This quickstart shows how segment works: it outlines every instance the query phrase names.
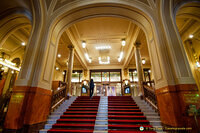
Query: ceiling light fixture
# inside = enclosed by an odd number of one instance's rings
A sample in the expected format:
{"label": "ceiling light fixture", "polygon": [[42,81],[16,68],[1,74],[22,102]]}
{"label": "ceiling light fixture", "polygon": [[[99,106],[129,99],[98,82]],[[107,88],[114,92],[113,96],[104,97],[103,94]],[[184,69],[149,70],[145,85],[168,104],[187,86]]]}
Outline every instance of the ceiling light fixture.
{"label": "ceiling light fixture", "polygon": [[200,64],[197,60],[196,64],[197,68],[200,68]]}
{"label": "ceiling light fixture", "polygon": [[65,75],[65,72],[61,73],[64,75]]}
{"label": "ceiling light fixture", "polygon": [[89,63],[93,62],[92,61],[92,60],[86,52],[85,55],[85,56]]}
{"label": "ceiling light fixture", "polygon": [[91,59],[88,60],[90,64],[92,61]]}
{"label": "ceiling light fixture", "polygon": [[89,59],[89,56],[86,52],[85,55],[86,59],[90,60]]}
{"label": "ceiling light fixture", "polygon": [[118,62],[121,62],[123,56],[123,52],[120,52],[120,55],[118,59]]}
{"label": "ceiling light fixture", "polygon": [[110,61],[102,62],[104,61],[99,61],[99,64],[110,64]]}
{"label": "ceiling light fixture", "polygon": [[5,60],[2,58],[0,58],[0,64],[14,70],[19,71],[20,71],[20,68],[15,67],[16,64],[9,61],[5,59]]}
{"label": "ceiling light fixture", "polygon": [[96,46],[96,49],[99,50],[104,50],[111,49],[111,46],[107,45],[103,45],[105,46]]}
{"label": "ceiling light fixture", "polygon": [[191,39],[194,37],[191,33],[189,36],[190,40]]}
{"label": "ceiling light fixture", "polygon": [[59,59],[61,56],[61,54],[56,55],[58,56]]}
{"label": "ceiling light fixture", "polygon": [[106,59],[108,60],[106,61],[102,61],[100,56],[98,59],[99,61],[99,64],[110,64],[110,57],[108,55]]}
{"label": "ceiling light fixture", "polygon": [[82,41],[82,47],[85,48],[86,48],[86,42],[84,41]]}
{"label": "ceiling light fixture", "polygon": [[25,42],[22,42],[21,45],[24,46],[26,45]]}
{"label": "ceiling light fixture", "polygon": [[151,70],[148,70],[149,73],[151,73]]}
{"label": "ceiling light fixture", "polygon": [[126,44],[125,38],[124,40],[123,38],[121,42],[122,46],[125,46]]}
{"label": "ceiling light fixture", "polygon": [[59,67],[56,67],[56,70],[59,70]]}
{"label": "ceiling light fixture", "polygon": [[146,60],[144,59],[142,59],[142,64],[145,64],[146,62]]}

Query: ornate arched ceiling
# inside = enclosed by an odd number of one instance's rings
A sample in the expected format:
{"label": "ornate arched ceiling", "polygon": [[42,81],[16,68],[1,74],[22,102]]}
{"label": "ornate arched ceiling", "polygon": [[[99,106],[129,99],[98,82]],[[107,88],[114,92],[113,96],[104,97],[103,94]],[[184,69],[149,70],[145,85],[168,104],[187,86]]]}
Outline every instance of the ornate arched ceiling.
{"label": "ornate arched ceiling", "polygon": [[[78,2],[78,0],[55,0],[53,3],[52,0],[46,0],[46,9],[48,10],[51,4],[53,4],[53,11],[52,9],[53,12],[58,10],[67,5],[68,5]],[[146,5],[148,7],[152,8],[152,4],[154,4],[155,6],[156,0],[133,0],[136,1],[139,3]],[[87,0],[82,0],[83,2],[87,2]]]}
{"label": "ornate arched ceiling", "polygon": [[[129,19],[135,20],[135,23],[139,24],[142,29],[148,31],[148,36],[152,39],[152,28],[148,19],[148,18],[152,18],[146,14],[151,14],[153,18],[153,10],[155,9],[156,5],[156,1],[154,0],[136,0],[132,1],[128,0],[118,1],[102,1],[96,0],[92,1],[82,0],[83,1],[75,0],[56,0],[54,1],[46,0],[46,4],[45,2],[47,13],[47,18],[51,19],[51,21],[56,23],[54,29],[55,29],[52,35],[53,42],[51,43],[55,43],[56,37],[56,36],[62,32],[66,32],[63,30],[67,28],[72,25],[70,24],[78,23],[82,20],[81,17],[85,19],[93,18],[92,16],[93,14],[94,18],[98,17],[103,17],[105,13],[105,17],[113,17],[117,16],[120,17],[119,13],[120,15],[121,13],[121,18],[129,18],[125,16],[129,13],[123,14],[123,8],[130,11],[130,14],[135,17]],[[83,58],[80,60],[85,60],[84,57],[84,52],[82,52],[80,46],[78,52],[83,54],[78,55]],[[81,43],[80,42],[85,38],[79,38],[75,44],[76,45]],[[117,59],[118,55],[113,55],[116,59],[114,59],[114,64],[118,64]],[[118,8],[116,5],[112,5],[112,3],[124,4],[124,7],[121,5]],[[133,5],[137,7],[138,8],[134,8],[135,11],[133,11],[132,7],[128,7],[128,5]],[[93,63],[98,65],[98,60],[96,57]],[[106,8],[108,8],[109,12],[113,12],[111,14],[107,13],[106,14],[107,10]],[[94,3],[98,3],[98,5],[96,8]],[[94,7],[96,14],[92,11],[93,9]],[[99,4],[103,4],[100,7]],[[118,38],[119,41],[122,38]],[[120,50],[118,50],[118,53],[120,53]],[[73,44],[75,43],[72,41],[72,45]],[[67,22],[70,20],[72,22]],[[126,68],[127,66],[129,64],[126,64]],[[94,4],[90,7],[91,4]],[[132,13],[131,12],[136,12],[134,13],[136,14]],[[72,39],[72,40],[76,40],[77,39]],[[56,19],[57,17],[57,21],[55,21]],[[126,55],[129,56],[130,54]],[[97,15],[100,14],[99,16]]]}

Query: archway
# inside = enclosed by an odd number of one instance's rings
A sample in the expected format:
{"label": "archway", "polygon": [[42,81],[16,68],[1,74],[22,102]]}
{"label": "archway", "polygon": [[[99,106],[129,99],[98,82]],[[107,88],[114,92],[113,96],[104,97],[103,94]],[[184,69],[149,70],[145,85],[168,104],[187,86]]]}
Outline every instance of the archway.
{"label": "archway", "polygon": [[200,64],[199,66],[200,58],[199,60],[200,55],[199,51],[200,51],[199,43],[200,43],[199,37],[200,29],[200,13],[199,15],[200,9],[200,4],[195,2],[196,1],[192,2],[184,3],[180,4],[178,8],[177,6],[176,13],[176,23],[180,37],[184,46],[185,52],[186,50],[187,57],[189,61],[190,67],[195,80],[198,87],[200,90],[200,81],[199,83],[200,77]]}
{"label": "archway", "polygon": [[[60,37],[66,28],[70,27],[73,23],[86,19],[94,17],[105,16],[120,17],[128,19],[135,23],[144,31],[148,41],[148,46],[150,51],[152,50],[155,52],[150,52],[150,57],[154,57],[156,58],[151,58],[152,62],[151,63],[153,66],[153,70],[156,79],[156,88],[161,88],[166,72],[162,68],[161,66],[165,64],[165,67],[169,66],[167,63],[160,59],[159,54],[162,54],[158,51],[158,47],[165,47],[162,43],[162,36],[158,37],[161,32],[155,28],[155,25],[157,25],[157,21],[152,20],[153,15],[145,12],[148,12],[146,11],[142,11],[133,7],[127,6],[130,8],[125,8],[121,5],[115,3],[115,4],[111,2],[110,4],[106,6],[102,3],[98,3],[98,5],[94,4],[92,4],[85,6],[82,5],[81,7],[76,5],[78,8],[74,7],[74,9],[69,11],[56,12],[51,16],[51,20],[53,20],[46,26],[51,28],[46,29],[46,33],[50,33],[47,35],[45,35],[45,40],[47,41],[48,51],[47,56],[42,60],[46,60],[46,61],[43,65],[44,69],[42,70],[44,71],[43,75],[47,74],[49,78],[41,79],[46,81],[46,80],[50,81],[49,76],[52,77],[52,74],[49,74],[49,70],[52,69],[47,67],[54,65],[51,61],[50,64],[47,62],[49,56],[53,54],[54,61],[56,56],[56,52],[53,49],[58,46],[57,45]],[[44,64],[48,64],[48,65],[44,66]],[[59,14],[56,13],[61,13],[59,17]],[[148,11],[151,13],[153,12]],[[150,16],[152,17],[147,17]],[[76,50],[76,45],[75,48]]]}
{"label": "archway", "polygon": [[1,71],[0,88],[0,95],[1,101],[3,104],[1,103],[1,109],[0,111],[2,115],[1,116],[1,123],[0,127],[4,126],[2,125],[5,119],[5,116],[7,112],[8,105],[10,101],[11,95],[11,93],[13,90],[17,76],[20,70],[26,49],[30,36],[32,28],[32,17],[30,12],[31,11],[22,7],[24,6],[28,6],[26,4],[22,5],[16,1],[13,1],[13,6],[11,3],[7,10],[6,2],[4,1],[3,0],[1,5],[6,7],[2,8],[2,6],[0,12],[0,19],[1,17],[0,26],[0,59],[1,57],[0,64]]}
{"label": "archway", "polygon": [[[181,107],[185,108],[185,101],[183,101],[184,105],[180,104],[181,98],[174,101],[174,98],[177,98],[178,92],[177,95],[172,94],[173,90],[182,89],[186,83],[190,83],[194,85],[193,79],[189,70],[187,62],[175,35],[175,41],[173,36],[168,34],[168,29],[173,30],[173,25],[167,25],[165,28],[166,21],[160,15],[157,9],[160,9],[159,5],[165,5],[161,3],[158,4],[152,3],[148,5],[139,1],[125,1],[121,0],[116,2],[104,0],[100,2],[97,0],[84,2],[86,1],[77,0],[71,3],[53,2],[49,4],[46,10],[44,2],[41,2],[41,9],[42,17],[35,18],[34,23],[35,28],[32,35],[26,58],[22,66],[22,70],[19,75],[19,79],[16,85],[16,88],[24,90],[23,95],[27,96],[30,103],[27,107],[24,102],[19,107],[13,106],[16,110],[23,110],[24,107],[31,109],[35,116],[40,116],[40,112],[34,109],[41,106],[45,114],[41,118],[36,118],[27,111],[24,117],[27,117],[24,122],[19,123],[19,128],[24,124],[35,124],[44,121],[48,113],[49,106],[51,95],[51,84],[57,51],[59,40],[63,32],[73,24],[82,20],[101,16],[108,17],[108,16],[128,19],[139,26],[144,32],[147,40],[151,63],[152,65],[157,92],[161,95],[159,97],[161,116],[163,121],[172,126],[181,125],[179,121],[184,110],[180,113],[176,107],[181,105]],[[27,90],[31,90],[35,96],[40,97],[40,102],[32,97],[28,97],[31,95]],[[174,120],[171,122],[168,116],[174,117]],[[20,112],[17,112],[17,115],[12,120],[20,116]],[[170,105],[174,107],[169,110],[166,107]],[[170,39],[176,45],[171,45]],[[166,8],[171,8],[168,3]],[[86,65],[84,58],[82,63]],[[27,100],[23,97],[22,102]],[[43,106],[42,102],[48,103]],[[40,12],[35,14],[40,16]],[[75,44],[73,44],[76,50],[77,49]],[[37,19],[41,24],[36,22]],[[161,9],[165,9],[165,7],[161,7]],[[159,10],[161,14],[164,12]],[[177,53],[173,52],[177,49]],[[45,92],[45,96],[41,97]],[[165,95],[166,92],[170,94]],[[29,56],[33,54],[33,57]],[[179,47],[174,47],[178,45]],[[32,47],[34,48],[32,52]],[[184,60],[180,59],[184,58]],[[11,111],[10,115],[12,115]]]}

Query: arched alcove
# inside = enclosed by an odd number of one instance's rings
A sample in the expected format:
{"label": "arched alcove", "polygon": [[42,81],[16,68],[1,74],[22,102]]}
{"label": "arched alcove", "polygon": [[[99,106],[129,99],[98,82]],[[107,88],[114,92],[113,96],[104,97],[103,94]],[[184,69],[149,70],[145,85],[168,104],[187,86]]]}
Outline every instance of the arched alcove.
{"label": "arched alcove", "polygon": [[200,4],[195,1],[187,1],[189,2],[184,2],[179,4],[179,6],[177,6],[175,14],[176,21],[176,25],[185,50],[190,66],[191,69],[198,88],[200,88],[200,81],[199,83],[200,77],[200,66],[198,65],[200,61],[199,58],[200,54],[199,50],[200,51],[200,28]]}

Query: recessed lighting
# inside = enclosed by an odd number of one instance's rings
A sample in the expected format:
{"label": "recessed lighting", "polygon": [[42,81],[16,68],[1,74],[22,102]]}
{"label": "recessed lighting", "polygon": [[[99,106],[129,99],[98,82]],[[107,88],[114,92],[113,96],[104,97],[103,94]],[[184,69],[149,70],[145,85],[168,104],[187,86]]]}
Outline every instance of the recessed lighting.
{"label": "recessed lighting", "polygon": [[64,75],[65,75],[65,72],[61,73]]}
{"label": "recessed lighting", "polygon": [[124,40],[123,38],[121,42],[122,46],[125,46],[126,44],[125,38]]}
{"label": "recessed lighting", "polygon": [[11,73],[14,74],[14,71],[12,69]]}
{"label": "recessed lighting", "polygon": [[24,46],[26,45],[25,42],[22,42],[21,45]]}
{"label": "recessed lighting", "polygon": [[96,49],[98,50],[102,50],[111,49],[111,46],[107,45],[103,45],[105,46],[97,46]]}
{"label": "recessed lighting", "polygon": [[195,37],[191,34],[189,36],[189,38],[193,39],[191,38]]}
{"label": "recessed lighting", "polygon": [[61,56],[61,54],[56,55],[58,56],[59,59]]}
{"label": "recessed lighting", "polygon": [[56,70],[59,70],[59,67],[56,67]]}
{"label": "recessed lighting", "polygon": [[84,41],[82,41],[82,47],[85,48],[86,46],[86,42]]}

